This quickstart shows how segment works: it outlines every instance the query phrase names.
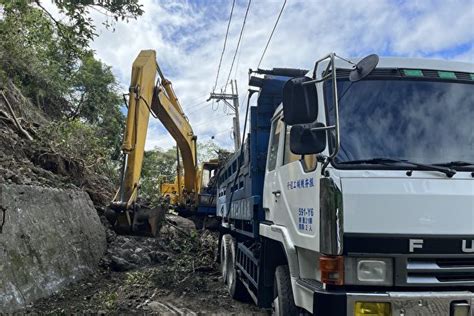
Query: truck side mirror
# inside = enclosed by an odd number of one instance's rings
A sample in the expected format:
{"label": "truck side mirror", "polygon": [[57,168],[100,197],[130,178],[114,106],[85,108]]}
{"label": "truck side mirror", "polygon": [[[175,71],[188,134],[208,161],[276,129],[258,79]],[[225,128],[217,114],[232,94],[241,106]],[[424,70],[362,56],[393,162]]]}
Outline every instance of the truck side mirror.
{"label": "truck side mirror", "polygon": [[306,124],[314,122],[317,118],[318,114],[317,93],[315,83],[305,84],[304,83],[313,80],[307,77],[299,77],[288,80],[283,87],[283,100],[282,98],[284,116],[283,119],[285,123],[289,125],[302,124]]}
{"label": "truck side mirror", "polygon": [[311,154],[315,154],[323,152],[327,145],[326,140],[326,133],[327,129],[323,123],[317,123],[313,126],[309,127],[310,126],[298,125],[292,126],[290,133],[290,150],[295,154],[302,155]]}

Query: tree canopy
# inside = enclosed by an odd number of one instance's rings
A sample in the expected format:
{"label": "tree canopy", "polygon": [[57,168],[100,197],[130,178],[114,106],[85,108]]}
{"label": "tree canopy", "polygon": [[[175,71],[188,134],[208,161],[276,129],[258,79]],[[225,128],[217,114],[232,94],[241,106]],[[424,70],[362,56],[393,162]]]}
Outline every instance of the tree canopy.
{"label": "tree canopy", "polygon": [[[95,35],[96,26],[90,16],[91,10],[98,10],[110,17],[104,22],[110,29],[116,23],[140,16],[143,11],[137,0],[124,1],[118,0],[99,1],[81,0],[71,1],[53,0],[49,4],[39,0],[0,0],[0,91],[10,82],[20,89],[22,94],[46,114],[49,119],[58,123],[61,128],[55,130],[64,132],[64,138],[74,143],[71,131],[87,131],[88,137],[78,137],[76,145],[85,148],[98,148],[95,153],[109,159],[115,160],[119,158],[124,119],[121,109],[123,103],[117,81],[110,68],[95,57],[94,52],[88,47]],[[54,6],[58,9],[54,14],[50,11]],[[58,13],[62,18],[57,18]]]}
{"label": "tree canopy", "polygon": [[0,4],[6,17],[13,16],[26,16],[30,15],[32,11],[36,11],[36,15],[42,13],[42,18],[48,21],[47,27],[50,32],[54,33],[56,38],[69,58],[79,57],[89,45],[90,41],[97,35],[96,31],[96,25],[90,15],[91,10],[99,12],[107,17],[103,23],[108,28],[113,28],[116,22],[134,19],[143,14],[142,6],[138,2],[138,0],[97,0],[93,1],[89,0],[77,0],[73,1],[57,0],[51,0],[51,2],[57,9],[61,18],[55,17],[55,14],[45,6],[44,1],[38,0],[0,0]]}

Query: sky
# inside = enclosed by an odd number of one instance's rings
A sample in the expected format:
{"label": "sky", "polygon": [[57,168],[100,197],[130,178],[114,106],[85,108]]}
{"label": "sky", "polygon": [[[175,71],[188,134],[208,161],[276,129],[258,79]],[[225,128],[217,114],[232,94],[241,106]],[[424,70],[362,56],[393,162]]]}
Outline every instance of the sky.
{"label": "sky", "polygon": [[[357,0],[288,0],[260,68],[286,67],[312,69],[314,61],[330,52],[346,57],[358,57],[373,53],[383,56],[420,57],[474,62],[474,0]],[[96,32],[100,35],[91,44],[99,59],[111,66],[124,91],[128,90],[132,63],[141,49],[156,49],[158,62],[165,76],[170,80],[199,141],[209,141],[213,135],[213,141],[223,147],[232,148],[233,142],[231,135],[232,117],[222,103],[205,102],[213,88],[233,0],[142,0],[144,15],[127,23],[116,23],[115,32],[100,25],[108,17],[96,11],[91,11],[91,16],[99,25]],[[233,71],[229,76],[230,64],[234,55],[248,0],[236,0],[226,47],[216,90],[224,89],[228,78],[237,80],[242,115],[245,110],[244,99],[247,88],[249,68],[256,68],[284,0],[252,0]],[[175,144],[160,122],[151,118],[146,145],[147,150],[157,147],[168,148]]]}

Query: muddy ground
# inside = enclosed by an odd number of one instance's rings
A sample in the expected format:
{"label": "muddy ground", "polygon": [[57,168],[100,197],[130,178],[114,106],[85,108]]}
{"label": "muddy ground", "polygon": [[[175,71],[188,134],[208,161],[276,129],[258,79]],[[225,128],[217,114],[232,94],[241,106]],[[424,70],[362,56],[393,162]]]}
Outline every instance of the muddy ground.
{"label": "muddy ground", "polygon": [[207,230],[198,230],[190,228],[190,221],[169,214],[158,238],[127,236],[119,236],[107,229],[108,249],[97,272],[89,277],[48,298],[39,301],[27,308],[24,312],[47,314],[93,313],[106,314],[152,314],[159,315],[226,314],[267,315],[266,311],[258,308],[250,302],[239,302],[231,299],[221,278],[215,258],[215,250],[217,246],[218,233]]}

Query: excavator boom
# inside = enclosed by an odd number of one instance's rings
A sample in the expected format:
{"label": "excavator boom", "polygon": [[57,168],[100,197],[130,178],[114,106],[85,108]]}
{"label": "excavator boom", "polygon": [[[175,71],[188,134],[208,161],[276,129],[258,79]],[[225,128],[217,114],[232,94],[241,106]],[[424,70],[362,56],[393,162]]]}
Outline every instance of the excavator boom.
{"label": "excavator boom", "polygon": [[[173,89],[170,81],[165,78],[156,61],[156,53],[152,50],[145,50],[140,52],[133,64],[129,94],[128,111],[122,148],[124,156],[122,168],[120,186],[110,206],[107,216],[119,232],[123,232],[150,235],[155,235],[159,229],[158,224],[165,211],[161,209],[145,210],[138,206],[137,200],[146,139],[150,114],[158,118],[176,141],[182,157],[184,170],[184,188],[188,196],[197,192],[198,184],[196,177],[198,173],[196,151],[196,137],[185,115]],[[178,196],[184,196],[182,190],[178,187]],[[158,71],[158,81],[156,76]]]}

